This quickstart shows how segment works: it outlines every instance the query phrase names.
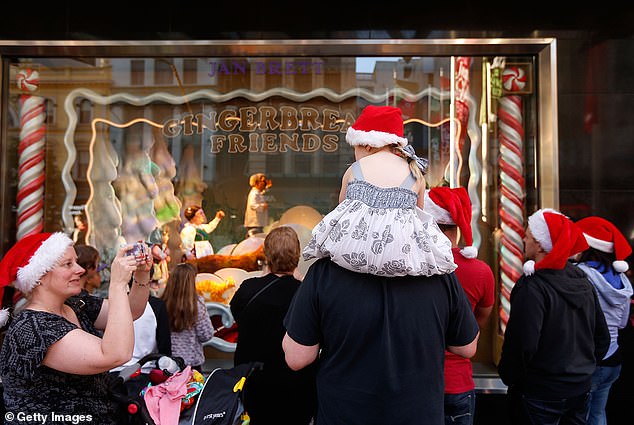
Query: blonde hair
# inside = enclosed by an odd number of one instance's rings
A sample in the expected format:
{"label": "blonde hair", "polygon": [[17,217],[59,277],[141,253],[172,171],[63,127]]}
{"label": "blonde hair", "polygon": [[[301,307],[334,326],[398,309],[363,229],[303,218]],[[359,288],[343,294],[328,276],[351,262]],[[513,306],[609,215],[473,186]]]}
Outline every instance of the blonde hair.
{"label": "blonde hair", "polygon": [[192,264],[186,263],[180,263],[170,273],[165,290],[161,297],[164,300],[168,313],[171,331],[178,332],[190,329],[195,325],[197,319],[199,302],[195,284],[196,269]]}
{"label": "blonde hair", "polygon": [[251,175],[249,179],[249,183],[251,187],[254,187],[259,180],[263,178],[266,178],[266,175],[262,173],[256,173],[252,175]]}

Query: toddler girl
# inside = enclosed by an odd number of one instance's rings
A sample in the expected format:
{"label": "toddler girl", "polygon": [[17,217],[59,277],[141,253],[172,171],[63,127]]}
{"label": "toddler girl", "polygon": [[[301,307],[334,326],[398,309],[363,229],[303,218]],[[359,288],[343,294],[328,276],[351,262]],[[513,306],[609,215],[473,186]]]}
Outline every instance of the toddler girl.
{"label": "toddler girl", "polygon": [[343,177],[338,206],[323,218],[312,232],[312,239],[302,252],[305,259],[329,257],[337,264],[349,270],[386,276],[446,274],[455,270],[450,240],[441,232],[432,216],[423,211],[424,194],[426,187],[424,176],[427,166],[427,161],[416,156],[413,148],[403,136],[403,123],[400,109],[395,107],[370,105],[365,108],[357,120],[347,131],[346,140],[354,149],[356,161],[347,169]]}

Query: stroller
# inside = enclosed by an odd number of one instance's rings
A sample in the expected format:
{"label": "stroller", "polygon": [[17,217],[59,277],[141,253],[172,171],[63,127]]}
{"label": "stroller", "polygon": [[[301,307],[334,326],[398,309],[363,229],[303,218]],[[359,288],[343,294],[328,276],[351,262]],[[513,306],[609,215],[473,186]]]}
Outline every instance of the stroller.
{"label": "stroller", "polygon": [[[150,353],[135,363],[125,367],[112,377],[109,387],[110,398],[118,405],[118,423],[133,425],[155,425],[140,392],[148,383],[158,380],[164,380],[176,373],[183,371],[185,367],[183,359],[179,357],[172,357],[157,353]],[[179,424],[187,424],[191,423],[192,408],[183,411],[179,419]],[[156,367],[148,374],[142,372],[142,367],[152,363]]]}
{"label": "stroller", "polygon": [[260,362],[250,362],[226,369],[220,368],[214,369],[208,377],[198,397],[190,424],[195,425],[245,425],[249,424],[249,418],[244,406],[243,388],[250,375],[257,370],[261,370],[264,365]]}

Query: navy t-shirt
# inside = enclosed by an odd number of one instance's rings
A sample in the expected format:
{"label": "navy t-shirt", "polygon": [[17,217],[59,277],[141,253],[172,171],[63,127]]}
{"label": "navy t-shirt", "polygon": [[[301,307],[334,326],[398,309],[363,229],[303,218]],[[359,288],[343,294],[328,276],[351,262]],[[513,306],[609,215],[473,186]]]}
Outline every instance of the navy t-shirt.
{"label": "navy t-shirt", "polygon": [[461,346],[471,343],[478,333],[478,327],[465,294],[453,274],[424,277],[384,277],[353,272],[340,267],[326,258],[312,264],[295,297],[284,322],[290,337],[300,344],[309,346],[320,344],[320,363],[317,380],[319,401],[317,425],[342,424],[384,425],[413,424],[425,417],[425,424],[444,424],[443,405],[443,376],[444,354],[446,345]]}

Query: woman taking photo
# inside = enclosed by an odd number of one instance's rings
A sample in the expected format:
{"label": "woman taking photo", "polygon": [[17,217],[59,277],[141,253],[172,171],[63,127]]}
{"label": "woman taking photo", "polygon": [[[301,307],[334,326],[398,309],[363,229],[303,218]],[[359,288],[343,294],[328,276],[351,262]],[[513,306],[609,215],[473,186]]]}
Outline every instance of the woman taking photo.
{"label": "woman taking photo", "polygon": [[[12,284],[24,294],[28,301],[24,308],[13,320],[6,333],[0,353],[0,375],[4,388],[5,411],[13,413],[59,415],[54,418],[48,417],[46,422],[88,421],[101,424],[115,424],[114,407],[108,398],[107,371],[130,360],[134,344],[133,319],[141,315],[148,300],[151,259],[145,250],[144,259],[125,254],[132,246],[120,248],[112,264],[108,298],[104,299],[80,293],[83,268],[77,264],[77,256],[71,239],[62,232],[29,235],[18,241],[6,254],[0,263],[0,288]],[[128,283],[132,277],[133,284],[128,295]],[[31,416],[34,423],[41,423],[41,419]],[[20,423],[31,423],[27,415]]]}

